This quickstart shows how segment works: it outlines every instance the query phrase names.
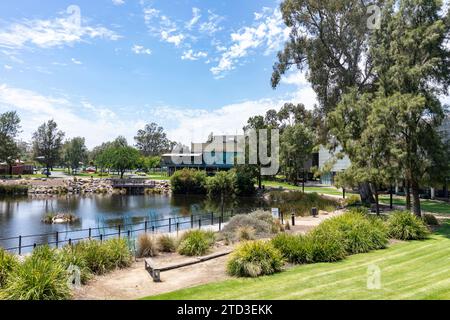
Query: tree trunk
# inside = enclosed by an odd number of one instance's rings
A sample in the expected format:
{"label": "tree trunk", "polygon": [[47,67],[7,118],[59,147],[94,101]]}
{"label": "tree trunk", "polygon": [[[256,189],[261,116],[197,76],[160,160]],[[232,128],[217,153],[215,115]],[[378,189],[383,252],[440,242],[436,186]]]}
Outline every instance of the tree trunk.
{"label": "tree trunk", "polygon": [[379,217],[380,213],[379,200],[378,188],[375,186],[374,190],[375,196],[376,213]]}
{"label": "tree trunk", "polygon": [[411,210],[411,200],[410,183],[408,179],[406,182],[405,192],[406,194],[406,210]]}
{"label": "tree trunk", "polygon": [[368,182],[364,182],[359,185],[359,193],[361,198],[361,202],[365,205],[370,205],[375,202],[372,191]]}
{"label": "tree trunk", "polygon": [[412,194],[413,198],[413,212],[416,216],[421,217],[421,209],[419,191],[419,185],[417,181],[413,180],[411,183]]}

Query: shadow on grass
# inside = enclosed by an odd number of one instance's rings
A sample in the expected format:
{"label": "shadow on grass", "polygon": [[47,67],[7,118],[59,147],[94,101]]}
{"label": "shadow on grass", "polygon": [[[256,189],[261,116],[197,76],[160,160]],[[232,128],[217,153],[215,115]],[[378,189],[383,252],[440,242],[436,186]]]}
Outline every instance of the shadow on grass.
{"label": "shadow on grass", "polygon": [[442,222],[440,227],[434,232],[435,234],[443,236],[450,239],[450,219],[447,219]]}

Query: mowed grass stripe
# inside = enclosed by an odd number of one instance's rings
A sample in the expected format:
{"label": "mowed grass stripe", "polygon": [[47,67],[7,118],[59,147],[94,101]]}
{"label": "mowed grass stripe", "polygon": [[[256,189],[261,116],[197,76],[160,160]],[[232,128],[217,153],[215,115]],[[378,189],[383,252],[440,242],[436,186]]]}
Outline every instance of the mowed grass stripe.
{"label": "mowed grass stripe", "polygon": [[[397,243],[386,249],[348,257],[346,260],[334,263],[325,263],[296,266],[280,274],[254,279],[235,279],[187,289],[150,298],[155,299],[435,299],[450,299],[450,225],[448,220],[446,226],[439,231],[441,235],[433,235],[429,240]],[[381,270],[381,290],[368,290],[367,285],[367,267],[372,264],[379,266]]]}

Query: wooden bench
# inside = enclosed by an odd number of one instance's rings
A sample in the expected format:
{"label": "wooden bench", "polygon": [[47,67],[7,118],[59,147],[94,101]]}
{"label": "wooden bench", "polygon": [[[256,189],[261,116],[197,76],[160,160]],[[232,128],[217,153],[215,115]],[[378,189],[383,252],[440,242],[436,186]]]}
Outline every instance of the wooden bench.
{"label": "wooden bench", "polygon": [[157,264],[154,259],[150,258],[145,258],[145,268],[149,273],[152,277],[154,282],[161,282],[161,272],[180,268],[200,263],[217,258],[230,254],[233,251],[229,250],[229,251],[220,252],[205,256],[192,258],[179,263],[176,263],[163,266]]}

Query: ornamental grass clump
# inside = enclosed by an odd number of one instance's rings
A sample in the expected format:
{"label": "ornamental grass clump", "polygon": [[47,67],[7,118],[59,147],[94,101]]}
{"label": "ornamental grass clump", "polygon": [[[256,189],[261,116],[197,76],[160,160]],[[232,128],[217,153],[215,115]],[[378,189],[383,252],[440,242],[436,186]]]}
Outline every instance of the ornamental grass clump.
{"label": "ornamental grass clump", "polygon": [[230,258],[227,263],[227,271],[229,275],[240,277],[255,277],[273,274],[282,271],[284,263],[282,255],[270,242],[260,240],[258,241],[244,242],[236,249]]}
{"label": "ornamental grass clump", "polygon": [[387,222],[389,237],[400,240],[417,240],[426,239],[429,235],[429,231],[426,225],[421,218],[417,217],[411,213],[407,211],[397,211],[391,214]]}
{"label": "ornamental grass clump", "polygon": [[214,233],[200,230],[191,230],[184,233],[181,238],[178,247],[178,253],[182,255],[191,256],[200,256],[206,254],[214,243],[215,239]]}
{"label": "ornamental grass clump", "polygon": [[16,256],[8,252],[2,248],[0,248],[0,289],[4,286],[7,280],[7,279],[13,270],[18,267],[19,263],[19,262]]}
{"label": "ornamental grass clump", "polygon": [[[342,242],[348,255],[368,252],[373,250],[385,248],[388,243],[387,231],[382,221],[376,218],[369,218],[365,215],[355,210],[355,211],[346,213],[323,222],[317,229],[316,233],[320,232],[323,234],[332,230],[336,231],[337,236],[341,237]],[[321,228],[325,230],[321,232]]]}
{"label": "ornamental grass clump", "polygon": [[279,232],[281,228],[280,223],[275,220],[269,212],[261,211],[256,211],[249,214],[242,214],[232,217],[222,231],[222,235],[227,239],[228,239],[232,242],[239,241],[239,235],[238,230],[243,227],[250,228],[254,229],[254,239],[270,237],[270,236]]}
{"label": "ornamental grass clump", "polygon": [[138,237],[137,241],[137,245],[138,247],[137,252],[137,256],[140,258],[153,257],[157,255],[159,250],[158,249],[158,245],[156,241],[153,236],[146,234],[142,234]]}
{"label": "ornamental grass clump", "polygon": [[157,243],[158,247],[161,252],[169,253],[177,251],[176,250],[176,243],[175,238],[169,235],[162,235],[158,237]]}
{"label": "ornamental grass clump", "polygon": [[294,235],[283,233],[281,233],[271,240],[272,245],[281,252],[282,256],[290,263],[299,264],[312,263],[312,249],[313,243],[311,237],[306,235]]}
{"label": "ornamental grass clump", "polygon": [[15,267],[8,277],[5,285],[0,292],[0,299],[17,300],[63,300],[71,298],[71,291],[68,283],[69,277],[68,272],[62,263],[58,262],[56,253],[48,247],[44,247],[35,250],[32,255],[26,258],[24,262]]}

